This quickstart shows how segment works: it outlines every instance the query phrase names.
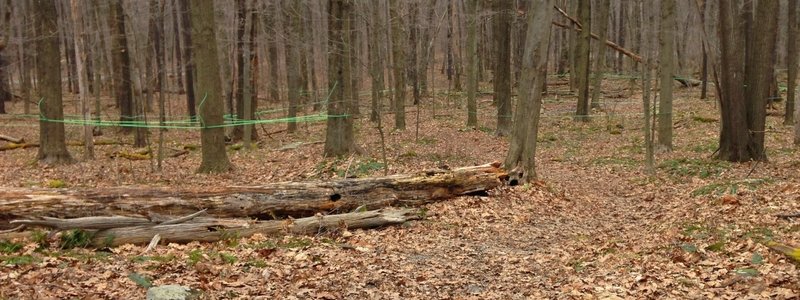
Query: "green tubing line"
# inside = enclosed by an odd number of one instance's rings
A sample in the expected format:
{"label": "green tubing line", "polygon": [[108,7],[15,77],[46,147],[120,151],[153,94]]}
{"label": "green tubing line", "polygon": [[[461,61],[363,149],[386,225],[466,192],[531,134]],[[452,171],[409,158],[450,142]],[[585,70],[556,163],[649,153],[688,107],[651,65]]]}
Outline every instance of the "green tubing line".
{"label": "green tubing line", "polygon": [[[197,123],[190,123],[181,126],[175,125],[162,125],[155,121],[151,122],[143,121],[102,121],[94,120],[72,119],[54,120],[56,119],[41,119],[50,122],[58,122],[71,125],[79,125],[83,126],[87,125],[109,127],[151,128],[176,129],[198,129]],[[327,115],[319,114],[317,115],[311,115],[289,118],[285,118],[261,120],[238,120],[219,125],[209,126],[202,128],[214,128],[261,124],[295,122],[313,122],[325,120],[329,118],[346,117],[349,115]]]}
{"label": "green tubing line", "polygon": [[198,104],[198,109],[201,113],[196,115],[195,117],[197,118],[199,123],[202,126],[200,127],[205,127],[205,123],[203,119],[202,120],[202,107],[208,96],[208,92],[206,91],[199,105]]}

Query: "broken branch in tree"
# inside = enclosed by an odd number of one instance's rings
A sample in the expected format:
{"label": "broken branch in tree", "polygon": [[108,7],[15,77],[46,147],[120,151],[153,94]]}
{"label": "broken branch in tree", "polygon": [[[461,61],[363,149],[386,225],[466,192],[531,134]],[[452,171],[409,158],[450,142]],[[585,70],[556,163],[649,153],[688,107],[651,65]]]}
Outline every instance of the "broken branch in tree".
{"label": "broken branch in tree", "polygon": [[126,187],[79,189],[45,189],[7,188],[0,190],[0,228],[8,227],[8,221],[15,219],[37,220],[43,217],[76,218],[100,215],[138,217],[158,215],[176,216],[189,214],[205,209],[210,216],[221,218],[251,218],[270,219],[286,217],[303,217],[321,213],[348,212],[362,205],[370,210],[393,206],[417,206],[461,196],[482,193],[503,185],[508,176],[498,163],[448,170],[431,170],[414,174],[405,174],[371,178],[348,179],[330,182],[291,182],[273,183],[256,186],[240,186],[188,188],[183,189],[171,187]]}
{"label": "broken branch in tree", "polygon": [[[611,48],[627,56],[637,62],[642,62],[642,57],[628,50],[609,40],[605,40],[604,43]],[[568,25],[560,23],[553,21],[552,24],[562,28],[570,29]],[[600,40],[599,36],[593,33],[589,33],[591,37],[597,40]],[[579,25],[574,28],[577,32],[581,32],[582,30]]]}

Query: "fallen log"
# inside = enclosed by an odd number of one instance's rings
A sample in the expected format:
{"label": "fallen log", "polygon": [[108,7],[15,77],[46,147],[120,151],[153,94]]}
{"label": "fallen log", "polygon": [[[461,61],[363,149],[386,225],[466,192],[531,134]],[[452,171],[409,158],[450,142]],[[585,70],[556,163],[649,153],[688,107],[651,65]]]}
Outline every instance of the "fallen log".
{"label": "fallen log", "polygon": [[[41,146],[37,143],[27,143],[23,141],[20,143],[11,142],[4,145],[0,146],[0,151],[4,151],[18,149],[34,148]],[[125,144],[118,141],[108,140],[99,140],[94,142],[94,146],[103,145],[120,145]],[[70,141],[66,142],[67,146],[84,146],[84,142],[80,141]]]}
{"label": "fallen log", "polygon": [[0,228],[10,228],[8,222],[15,219],[34,219],[44,217],[73,218],[92,216],[126,216],[131,217],[184,215],[205,209],[210,216],[221,218],[237,218],[276,219],[286,217],[305,217],[320,213],[325,214],[347,212],[359,207],[371,210],[392,206],[417,206],[459,196],[485,192],[502,185],[509,177],[498,163],[485,165],[447,170],[436,169],[414,174],[407,174],[370,178],[348,179],[329,182],[288,182],[274,183],[257,186],[238,186],[187,188],[163,187],[137,187],[133,186],[106,188],[80,189],[48,189],[6,188],[0,189]]}
{"label": "fallen log", "polygon": [[[74,229],[87,229],[96,228],[97,224],[102,223],[104,228],[110,225],[110,218],[117,218],[120,222],[118,227],[93,231],[91,245],[97,247],[110,247],[126,244],[148,244],[157,234],[164,243],[185,243],[194,241],[213,242],[233,237],[248,237],[258,233],[266,235],[290,234],[313,234],[338,229],[365,229],[400,224],[408,221],[421,219],[422,215],[417,209],[400,209],[389,208],[379,210],[331,215],[321,215],[296,219],[264,221],[254,221],[235,219],[194,218],[183,223],[175,224],[163,224],[153,223],[145,218],[133,218],[111,217],[105,218],[100,221],[93,221],[83,222],[92,226],[83,228],[78,224],[82,222],[66,219],[57,220],[51,219],[40,222],[36,220],[21,220],[16,223],[44,225],[50,224],[55,228],[63,229],[62,225],[71,223]],[[0,239],[19,238],[20,234],[6,235],[0,234]],[[133,226],[128,224],[140,224]]]}

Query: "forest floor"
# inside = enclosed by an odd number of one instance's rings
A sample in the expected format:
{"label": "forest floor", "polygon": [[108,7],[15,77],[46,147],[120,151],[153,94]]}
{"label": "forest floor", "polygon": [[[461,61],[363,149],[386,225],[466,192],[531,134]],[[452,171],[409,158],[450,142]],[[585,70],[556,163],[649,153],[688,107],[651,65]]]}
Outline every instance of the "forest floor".
{"label": "forest floor", "polygon": [[[762,245],[770,239],[800,246],[800,223],[775,217],[778,213],[800,212],[800,158],[792,144],[791,128],[782,125],[782,109],[770,110],[766,147],[770,162],[733,164],[712,159],[718,141],[719,116],[714,100],[699,100],[699,89],[676,89],[674,124],[674,152],[656,154],[656,176],[645,175],[641,92],[626,80],[610,80],[604,85],[605,109],[588,123],[572,121],[575,98],[565,91],[564,81],[553,78],[544,105],[537,156],[539,180],[535,184],[497,189],[487,197],[463,197],[427,206],[427,219],[375,230],[329,233],[316,236],[255,237],[214,243],[167,244],[143,255],[144,247],[127,245],[111,249],[61,249],[55,244],[43,249],[28,239],[18,248],[10,243],[0,243],[0,299],[35,298],[142,298],[146,290],[138,285],[147,280],[156,285],[177,284],[202,289],[209,298],[317,299],[535,299],[547,298],[604,299],[800,298],[800,278],[796,264]],[[132,151],[128,145],[96,145],[97,159],[59,167],[40,166],[35,162],[36,148],[0,152],[0,186],[43,187],[53,186],[82,187],[129,185],[179,186],[183,187],[331,179],[346,173],[361,177],[383,175],[379,132],[363,118],[356,122],[357,141],[368,154],[331,160],[322,157],[322,144],[312,143],[281,152],[277,148],[294,143],[323,141],[324,122],[301,124],[298,133],[278,132],[285,124],[269,124],[258,129],[262,143],[257,151],[229,150],[236,171],[220,175],[194,174],[200,160],[200,151],[165,160],[163,172],[153,172],[152,162],[110,158],[113,152]],[[452,106],[444,93],[438,95],[435,113],[428,99],[420,111],[418,137],[415,128],[415,107],[408,108],[408,130],[392,132],[393,114],[385,115],[389,173],[412,172],[441,165],[464,166],[504,160],[508,139],[494,136],[495,112],[488,94],[480,99],[480,127],[475,130],[464,129],[465,112]],[[35,120],[1,117],[0,133],[36,141],[38,135]],[[177,149],[199,142],[199,131],[171,130],[166,133],[168,146]],[[107,128],[98,140],[128,141],[132,139]],[[81,127],[68,126],[67,140],[80,141]],[[71,154],[80,159],[82,147],[70,146]],[[11,112],[22,111],[17,103]]]}

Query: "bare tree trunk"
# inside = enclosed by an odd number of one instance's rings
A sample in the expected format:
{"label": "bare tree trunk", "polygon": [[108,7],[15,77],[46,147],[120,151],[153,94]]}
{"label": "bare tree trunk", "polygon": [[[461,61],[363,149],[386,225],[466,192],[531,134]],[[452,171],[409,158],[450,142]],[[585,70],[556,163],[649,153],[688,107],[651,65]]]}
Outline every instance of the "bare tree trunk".
{"label": "bare tree trunk", "polygon": [[660,43],[659,57],[660,79],[660,86],[658,110],[658,139],[657,143],[660,151],[672,151],[672,132],[673,124],[672,120],[673,80],[673,73],[675,69],[674,62],[675,36],[676,25],[675,8],[675,0],[662,0],[661,15],[659,35]]}
{"label": "bare tree trunk", "polygon": [[61,74],[61,64],[59,46],[57,16],[55,2],[48,0],[35,0],[34,8],[37,13],[35,21],[36,32],[39,37],[36,44],[37,62],[37,78],[39,79],[38,98],[43,99],[40,109],[40,145],[37,157],[39,161],[48,164],[58,164],[71,163],[73,160],[66,147],[64,125],[61,121],[64,117],[62,103]]}
{"label": "bare tree trunk", "polygon": [[[648,11],[642,10],[641,6],[638,6],[639,10],[636,14],[640,15],[641,25],[641,30],[639,34],[640,49],[645,52],[646,61],[640,65],[641,69],[644,124],[643,128],[644,132],[645,160],[645,170],[647,174],[652,175],[655,173],[654,143],[653,139],[652,120],[654,108],[651,104],[651,88],[653,73],[652,69],[654,56],[653,44],[655,27],[654,17],[654,13]],[[643,14],[648,14],[647,19]]]}
{"label": "bare tree trunk", "polygon": [[601,108],[600,99],[600,94],[602,87],[602,82],[606,65],[606,47],[601,43],[606,40],[607,33],[610,5],[610,0],[602,0],[598,2],[597,19],[600,22],[597,25],[598,38],[601,42],[597,47],[597,53],[595,59],[595,65],[593,81],[593,85],[591,99],[591,108]]}
{"label": "bare tree trunk", "polygon": [[80,99],[81,112],[84,124],[84,139],[85,151],[84,156],[86,160],[94,159],[94,152],[93,133],[92,126],[88,123],[91,119],[89,111],[87,77],[85,65],[86,57],[84,50],[85,41],[83,37],[83,21],[81,17],[82,13],[79,10],[77,0],[71,0],[69,9],[73,26],[73,33],[75,36],[71,38],[74,43],[74,60],[76,68],[79,95]]}
{"label": "bare tree trunk", "polygon": [[718,32],[720,44],[720,70],[715,72],[717,93],[720,99],[721,125],[718,159],[732,161],[749,161],[751,157],[747,147],[750,137],[747,120],[747,108],[745,102],[744,87],[744,80],[745,42],[742,36],[744,29],[734,4],[727,1],[719,1],[719,25]]}
{"label": "bare tree trunk", "polygon": [[[244,54],[245,43],[248,38],[245,34],[246,18],[248,11],[246,0],[235,0],[235,15],[236,39],[233,45],[235,49],[234,54],[235,83],[233,89],[233,98],[236,120],[243,120],[247,117],[244,116],[244,83],[246,80],[244,72],[244,66],[248,60]],[[243,137],[243,125],[234,126],[231,135],[232,141],[241,141]]]}
{"label": "bare tree trunk", "polygon": [[257,104],[255,93],[253,87],[257,82],[257,78],[255,74],[258,66],[256,58],[255,43],[256,32],[255,23],[256,12],[254,7],[247,8],[247,14],[245,17],[245,37],[248,41],[243,44],[244,48],[243,55],[245,59],[242,73],[245,80],[242,83],[243,87],[242,112],[242,120],[248,123],[244,125],[243,132],[243,142],[245,149],[250,150],[252,141],[255,139],[252,121],[254,118],[254,112],[257,108]]}
{"label": "bare tree trunk", "polygon": [[532,6],[528,12],[528,20],[527,35],[525,43],[521,76],[519,94],[519,99],[514,117],[514,125],[508,153],[504,165],[505,169],[509,170],[512,177],[511,184],[518,184],[520,180],[524,182],[530,182],[536,179],[535,162],[536,141],[538,133],[538,126],[542,102],[542,81],[546,81],[547,60],[550,30],[553,14],[551,10],[555,0],[534,1]]}
{"label": "bare tree trunk", "polygon": [[159,124],[162,128],[159,128],[157,160],[157,170],[162,171],[162,162],[164,158],[164,134],[166,130],[166,106],[164,93],[166,93],[166,64],[165,60],[164,21],[164,3],[155,0],[151,0],[150,5],[151,20],[150,29],[151,34],[150,43],[152,43],[153,53],[153,58],[150,63],[155,65],[159,93],[158,97],[159,115]]}
{"label": "bare tree trunk", "polygon": [[130,72],[130,63],[124,13],[121,0],[110,0],[111,7],[110,20],[112,53],[114,69],[114,85],[117,105],[120,109],[121,130],[124,132],[130,132],[129,124],[134,120],[134,109],[132,96]]}
{"label": "bare tree trunk", "polygon": [[591,11],[590,0],[578,0],[578,19],[582,26],[582,29],[577,40],[575,49],[576,63],[576,69],[574,73],[577,79],[578,100],[575,121],[589,121],[590,108],[589,103],[589,71],[590,63],[589,59],[591,49],[590,45],[591,39]]}
{"label": "bare tree trunk", "polygon": [[798,3],[794,1],[789,1],[787,11],[788,25],[786,42],[787,52],[787,70],[788,74],[787,87],[787,98],[785,108],[784,125],[793,125],[795,121],[795,115],[796,88],[798,61],[798,46],[797,42],[798,34],[798,22],[797,7]]}
{"label": "bare tree trunk", "polygon": [[195,61],[193,55],[192,44],[193,46],[192,27],[190,13],[191,9],[189,0],[178,0],[178,8],[180,12],[182,39],[182,52],[183,64],[185,68],[185,74],[186,100],[188,116],[189,116],[191,120],[195,120],[197,115],[196,107],[195,75]]}
{"label": "bare tree trunk", "polygon": [[200,110],[202,118],[201,125],[202,162],[197,172],[204,173],[216,173],[229,171],[232,167],[226,153],[223,127],[218,127],[223,124],[223,113],[224,107],[217,51],[216,36],[215,12],[213,0],[191,0],[192,45],[197,68],[197,76],[198,92],[203,94],[204,103]]}
{"label": "bare tree trunk", "polygon": [[[624,20],[626,19],[626,7],[627,1],[620,1],[619,4],[618,17],[616,25],[617,30],[618,38],[617,44],[621,47],[625,47],[625,41],[626,43],[625,34],[626,34],[625,29],[626,28]],[[619,74],[623,72],[624,54],[618,52],[615,66],[615,73]]]}
{"label": "bare tree trunk", "polygon": [[701,25],[703,29],[703,44],[702,51],[701,90],[700,99],[707,99],[708,67],[708,44],[706,32],[705,33],[706,27],[706,0],[699,0],[699,5]]}
{"label": "bare tree trunk", "polygon": [[419,90],[422,95],[429,95],[428,76],[428,67],[430,65],[431,58],[436,55],[431,49],[436,37],[438,30],[434,30],[436,8],[437,0],[430,0],[428,12],[428,26],[422,31],[421,44],[422,57],[419,64],[418,71]]}
{"label": "bare tree trunk", "polygon": [[261,20],[267,35],[266,48],[268,64],[267,89],[267,96],[270,102],[275,103],[281,103],[281,98],[279,88],[279,69],[278,36],[276,17],[278,10],[278,4],[273,2],[267,2],[265,15]]}
{"label": "bare tree trunk", "polygon": [[748,117],[749,130],[751,137],[748,147],[753,159],[757,160],[766,161],[767,157],[764,148],[765,138],[766,106],[770,93],[770,85],[774,79],[774,69],[777,29],[777,19],[774,15],[779,9],[779,1],[759,1],[756,7],[754,28],[751,36],[753,40],[750,44],[753,48],[752,54],[746,64],[748,68],[746,75],[752,75],[752,85],[747,87],[746,96],[750,101]]}
{"label": "bare tree trunk", "polygon": [[478,44],[477,37],[477,9],[478,5],[477,0],[466,0],[467,20],[467,39],[466,43],[467,61],[467,71],[468,75],[467,84],[467,127],[477,128],[477,108],[476,97],[478,85],[478,57],[477,48]]}
{"label": "bare tree trunk", "polygon": [[367,28],[370,34],[369,52],[370,56],[370,74],[372,79],[371,84],[371,108],[370,121],[377,122],[382,110],[382,101],[384,85],[384,75],[383,58],[380,45],[384,44],[381,38],[381,23],[379,3],[373,2],[369,4],[371,13],[371,26]]}
{"label": "bare tree trunk", "polygon": [[492,4],[495,6],[494,31],[495,50],[497,55],[495,62],[494,78],[493,82],[494,88],[494,101],[497,105],[497,127],[496,134],[499,136],[505,136],[510,133],[512,123],[511,90],[512,86],[511,69],[511,21],[513,17],[513,1],[496,1]]}
{"label": "bare tree trunk", "polygon": [[[6,40],[0,40],[0,114],[6,114],[5,102],[10,101],[12,96],[8,82],[7,77],[9,65],[3,53],[6,47]],[[25,99],[26,103],[29,100]]]}
{"label": "bare tree trunk", "polygon": [[390,12],[392,23],[392,28],[393,42],[392,49],[394,58],[393,63],[394,79],[395,83],[394,88],[394,94],[395,126],[396,130],[405,130],[406,126],[405,113],[405,70],[406,66],[405,57],[405,42],[406,40],[402,14],[400,12],[400,6],[402,1],[398,0],[390,0]]}
{"label": "bare tree trunk", "polygon": [[353,4],[351,0],[330,0],[328,10],[329,31],[328,68],[328,77],[329,99],[327,104],[328,114],[334,116],[328,118],[324,150],[325,156],[343,156],[356,150],[353,135],[353,121],[348,111],[349,103],[346,97],[352,83],[347,62],[350,55],[349,33],[352,17]]}

